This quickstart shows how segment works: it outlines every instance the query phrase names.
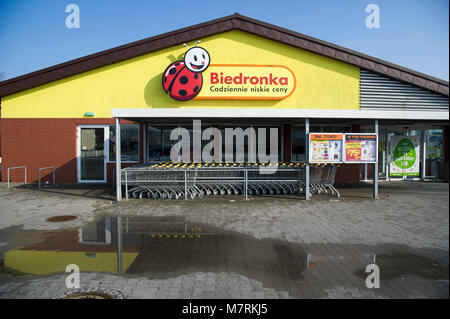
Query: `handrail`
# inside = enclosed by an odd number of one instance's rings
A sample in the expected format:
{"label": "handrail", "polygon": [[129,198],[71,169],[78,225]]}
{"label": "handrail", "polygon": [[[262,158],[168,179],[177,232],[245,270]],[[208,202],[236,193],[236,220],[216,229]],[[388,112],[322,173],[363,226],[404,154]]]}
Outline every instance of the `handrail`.
{"label": "handrail", "polygon": [[26,166],[20,166],[16,167],[11,167],[7,169],[7,180],[8,190],[10,187],[10,170],[15,169],[24,168],[25,170],[25,185],[27,182],[27,170]]}
{"label": "handrail", "polygon": [[41,170],[43,170],[52,169],[53,171],[53,185],[55,185],[55,167],[52,166],[50,167],[39,168],[38,174],[39,178],[39,189],[41,189]]}

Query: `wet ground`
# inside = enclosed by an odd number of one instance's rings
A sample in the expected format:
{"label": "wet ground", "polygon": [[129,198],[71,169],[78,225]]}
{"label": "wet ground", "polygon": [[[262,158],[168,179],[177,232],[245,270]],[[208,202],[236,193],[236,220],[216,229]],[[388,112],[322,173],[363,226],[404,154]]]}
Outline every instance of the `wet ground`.
{"label": "wet ground", "polygon": [[[371,187],[366,185],[355,188],[340,187],[341,198],[325,195],[315,196],[308,203],[291,196],[252,198],[248,202],[236,197],[206,198],[200,201],[152,200],[145,199],[111,204],[102,190],[79,190],[77,195],[70,194],[70,188],[52,189],[48,192],[0,189],[0,197],[5,203],[0,208],[0,257],[2,261],[0,277],[0,298],[49,298],[60,297],[74,289],[67,289],[65,268],[69,264],[78,264],[81,272],[81,288],[118,290],[127,298],[448,298],[448,183],[387,183],[380,188],[380,200],[370,199]],[[380,269],[380,288],[367,288],[366,266],[375,263]],[[76,215],[78,220],[52,224],[47,219],[63,212],[58,204],[62,201],[69,209],[64,209],[64,215]],[[44,206],[34,211],[26,208],[36,207],[37,202]],[[15,210],[24,221],[13,216],[10,210]],[[101,197],[89,197],[97,192]],[[38,221],[34,225],[25,219]]]}

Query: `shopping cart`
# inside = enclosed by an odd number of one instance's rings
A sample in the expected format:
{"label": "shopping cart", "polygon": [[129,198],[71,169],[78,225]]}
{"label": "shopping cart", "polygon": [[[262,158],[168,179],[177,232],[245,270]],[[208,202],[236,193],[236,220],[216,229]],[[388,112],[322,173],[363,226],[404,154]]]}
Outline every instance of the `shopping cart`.
{"label": "shopping cart", "polygon": [[321,165],[319,163],[315,165],[311,165],[310,170],[310,191],[311,195],[314,194],[329,193],[329,192],[337,197],[340,197],[340,194],[337,189],[333,186],[335,178],[337,167],[334,165],[325,164]]}
{"label": "shopping cart", "polygon": [[201,199],[206,195],[263,195],[300,194],[304,192],[304,164],[300,163],[178,163],[164,162],[134,166],[122,169],[122,182],[125,187],[125,198],[180,199]]}

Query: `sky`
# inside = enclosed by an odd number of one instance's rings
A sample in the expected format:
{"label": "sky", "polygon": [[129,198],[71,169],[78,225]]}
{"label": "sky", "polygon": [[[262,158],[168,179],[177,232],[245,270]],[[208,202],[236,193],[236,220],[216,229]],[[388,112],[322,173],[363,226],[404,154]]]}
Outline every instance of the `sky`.
{"label": "sky", "polygon": [[[243,15],[314,37],[448,81],[449,73],[449,2],[444,0],[341,0],[337,1],[321,0],[206,0],[184,1],[174,0],[0,0],[0,81],[12,78],[87,55],[128,43],[229,15],[237,12]],[[80,28],[66,28],[66,6],[72,3],[78,5],[80,12]],[[366,6],[375,3],[379,8],[380,23],[379,28],[366,28]]]}

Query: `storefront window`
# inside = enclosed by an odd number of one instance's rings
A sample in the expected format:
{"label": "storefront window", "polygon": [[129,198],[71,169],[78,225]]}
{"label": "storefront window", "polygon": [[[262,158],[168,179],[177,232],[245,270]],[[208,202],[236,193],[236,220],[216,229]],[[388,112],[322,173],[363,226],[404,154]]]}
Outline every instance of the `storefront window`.
{"label": "storefront window", "polygon": [[[305,126],[294,126],[292,132],[292,158],[291,156],[292,161],[297,161],[304,162],[306,161],[305,154],[305,145],[307,144],[305,141]],[[310,125],[310,133],[346,133],[351,132],[351,126],[333,125]]]}
{"label": "storefront window", "polygon": [[310,125],[310,127],[309,131],[312,133],[318,133],[323,132],[322,126],[318,125]]}
{"label": "storefront window", "polygon": [[170,152],[173,145],[178,142],[176,140],[172,140],[170,139],[171,129],[163,129],[162,132],[162,139],[161,143],[162,149],[162,154],[160,158],[160,160],[164,161],[166,160],[170,160]]}
{"label": "storefront window", "polygon": [[[123,124],[119,127],[121,128],[121,162],[139,162],[139,125],[133,124]],[[115,126],[111,125],[109,128],[109,162],[115,162],[115,147],[116,143],[115,130]]]}
{"label": "storefront window", "polygon": [[[177,141],[170,140],[170,132],[178,126],[166,127],[152,126],[148,126],[147,129],[148,153],[148,162],[169,161],[170,159],[170,151],[172,147]],[[193,161],[193,131],[191,127],[182,124],[182,127],[189,130],[191,150],[190,154],[191,156],[190,160]],[[225,127],[219,128],[222,136],[222,162],[225,162]],[[266,151],[268,155],[270,151],[270,138],[269,127],[266,127]],[[248,138],[244,137],[244,161],[248,161]],[[281,160],[281,132],[279,129],[278,134],[278,150],[279,160]],[[236,161],[236,154],[235,156],[236,148],[236,141],[234,138],[233,147],[234,161]],[[201,140],[201,146],[202,150],[209,141],[207,140]],[[258,135],[258,128],[264,128],[260,126],[253,126],[253,127]],[[227,125],[226,128],[234,128],[239,126]],[[211,126],[209,125],[203,125],[202,130]],[[246,127],[240,127],[245,131]]]}
{"label": "storefront window", "polygon": [[351,130],[351,126],[333,125],[324,125],[322,128],[321,132],[328,133],[349,133],[353,130]]}
{"label": "storefront window", "polygon": [[[405,130],[387,131],[387,140],[386,155],[382,159],[380,153],[379,161],[382,161],[384,166],[386,166],[385,171],[389,170],[388,166],[389,166],[392,160],[393,145],[392,144],[392,137],[397,136],[402,136],[404,135],[412,137],[418,137],[420,140],[420,154],[416,155],[419,156],[420,176],[422,176],[423,172],[423,139],[425,136],[426,147],[425,178],[439,179],[443,177],[443,129],[429,129],[427,130]],[[423,131],[425,134],[423,137]]]}
{"label": "storefront window", "polygon": [[[270,128],[274,127],[278,128],[278,161],[281,161],[281,131],[279,127],[273,126],[263,127],[265,126],[251,126],[254,130],[256,134],[256,144],[257,146],[259,141],[258,137],[259,129],[265,129],[266,138],[265,147],[266,151],[266,155],[269,155],[270,151]],[[248,153],[248,149],[249,145],[247,136],[244,139],[244,162],[249,161]],[[222,128],[221,131],[223,141],[222,156],[222,161],[225,161],[225,128]],[[233,142],[233,147],[234,161],[236,161],[236,140],[234,137]],[[250,126],[225,126],[228,128],[234,128],[241,127],[244,132]],[[258,161],[258,156],[256,156],[256,160]],[[258,145],[256,151],[258,153]]]}
{"label": "storefront window", "polygon": [[166,161],[170,160],[170,151],[172,147],[177,141],[170,140],[170,135],[172,130],[178,126],[170,127],[163,127],[147,126],[147,140],[148,156],[147,160],[151,162],[156,161]]}
{"label": "storefront window", "polygon": [[161,149],[162,142],[161,138],[162,134],[161,129],[156,128],[148,125],[147,130],[148,152],[148,159],[152,161],[158,160],[159,161],[162,155],[162,147]]}
{"label": "storefront window", "polygon": [[299,161],[304,162],[305,160],[305,128],[302,126],[294,126],[292,132],[292,161]]}

